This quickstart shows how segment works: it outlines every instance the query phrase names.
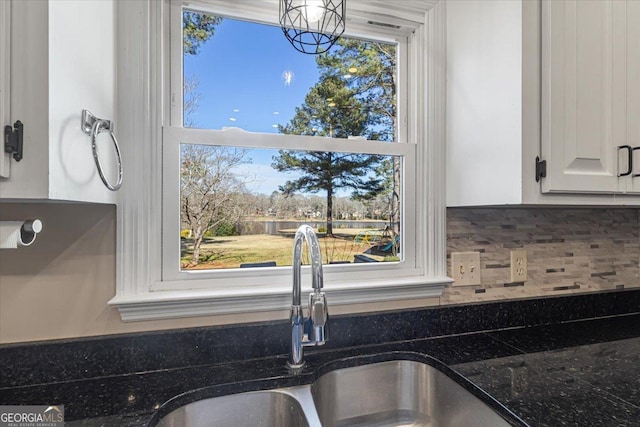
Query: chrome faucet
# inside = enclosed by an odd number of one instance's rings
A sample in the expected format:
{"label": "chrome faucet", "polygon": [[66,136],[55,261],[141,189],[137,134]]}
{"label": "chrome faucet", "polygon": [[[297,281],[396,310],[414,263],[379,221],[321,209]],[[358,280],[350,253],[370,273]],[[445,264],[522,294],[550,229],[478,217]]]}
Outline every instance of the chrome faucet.
{"label": "chrome faucet", "polygon": [[[329,337],[328,320],[328,308],[325,295],[321,290],[323,286],[323,280],[321,250],[315,233],[309,225],[302,225],[297,230],[294,238],[293,253],[293,288],[290,318],[292,328],[291,343],[291,353],[287,364],[289,368],[296,369],[302,368],[304,364],[303,357],[303,346],[317,346],[325,344]],[[303,241],[305,239],[310,253],[313,291],[309,296],[309,317],[305,319],[301,303],[301,264]]]}

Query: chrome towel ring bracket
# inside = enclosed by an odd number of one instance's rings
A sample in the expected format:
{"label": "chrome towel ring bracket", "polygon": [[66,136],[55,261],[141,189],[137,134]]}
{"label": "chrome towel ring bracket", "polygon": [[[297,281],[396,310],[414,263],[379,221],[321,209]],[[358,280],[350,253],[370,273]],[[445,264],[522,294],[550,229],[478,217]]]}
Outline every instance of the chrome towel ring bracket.
{"label": "chrome towel ring bracket", "polygon": [[[105,186],[112,191],[117,191],[122,185],[123,174],[122,159],[118,143],[113,130],[113,123],[109,120],[102,119],[95,117],[92,113],[87,110],[82,110],[81,128],[83,132],[91,137],[91,142],[93,157],[100,177]],[[98,155],[96,141],[97,135],[103,132],[108,132],[114,146],[116,157],[118,172],[118,176],[116,184],[112,185],[105,176],[103,168]]]}

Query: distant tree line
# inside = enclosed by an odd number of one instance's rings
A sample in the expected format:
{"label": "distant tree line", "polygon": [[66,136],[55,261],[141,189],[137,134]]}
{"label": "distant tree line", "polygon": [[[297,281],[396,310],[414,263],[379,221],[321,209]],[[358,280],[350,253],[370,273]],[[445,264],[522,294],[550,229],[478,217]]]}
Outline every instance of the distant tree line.
{"label": "distant tree line", "polygon": [[[278,191],[274,191],[271,195],[257,194],[245,194],[244,199],[248,202],[244,212],[243,219],[251,218],[300,219],[326,219],[326,197],[317,195],[308,195],[296,194],[289,196],[285,195]],[[334,196],[332,200],[334,219],[339,220],[388,220],[389,216],[386,201],[381,198],[377,198],[369,200],[356,200],[351,197],[339,197]]]}

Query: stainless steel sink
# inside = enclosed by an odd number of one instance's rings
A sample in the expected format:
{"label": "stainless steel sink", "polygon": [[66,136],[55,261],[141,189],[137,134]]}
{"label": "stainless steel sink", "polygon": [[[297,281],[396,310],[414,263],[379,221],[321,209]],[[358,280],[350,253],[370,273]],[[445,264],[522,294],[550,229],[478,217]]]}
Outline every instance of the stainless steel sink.
{"label": "stainless steel sink", "polygon": [[191,427],[232,426],[236,427],[247,426],[274,427],[308,427],[309,423],[301,406],[297,399],[291,395],[274,390],[266,391],[251,392],[206,399],[194,402],[178,408],[161,419],[157,427]]}
{"label": "stainless steel sink", "polygon": [[[393,353],[389,358],[384,354],[375,363],[363,364],[367,362],[366,357],[345,360],[337,365],[340,369],[331,370],[308,385],[237,394],[205,399],[181,406],[162,417],[156,425],[153,418],[150,426],[172,427],[230,426],[237,427],[271,426],[286,427],[311,426],[315,427],[376,426],[433,426],[498,427],[511,425],[496,410],[475,395],[484,395],[479,389],[472,393],[452,379],[458,375],[432,358],[412,355],[403,358]],[[519,426],[518,419],[511,414],[506,416]]]}
{"label": "stainless steel sink", "polygon": [[323,376],[310,386],[319,418],[323,427],[364,426],[486,426],[494,427],[510,425],[489,406],[444,374],[428,364],[406,360],[396,360],[336,370]]}

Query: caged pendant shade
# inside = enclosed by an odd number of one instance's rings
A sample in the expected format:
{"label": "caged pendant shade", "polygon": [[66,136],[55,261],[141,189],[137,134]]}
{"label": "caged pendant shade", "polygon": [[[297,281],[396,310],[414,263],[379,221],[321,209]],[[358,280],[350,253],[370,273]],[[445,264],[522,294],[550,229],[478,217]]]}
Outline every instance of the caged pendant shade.
{"label": "caged pendant shade", "polygon": [[286,37],[297,51],[308,54],[322,54],[331,48],[343,33],[345,29],[345,0],[280,0],[280,24]]}

